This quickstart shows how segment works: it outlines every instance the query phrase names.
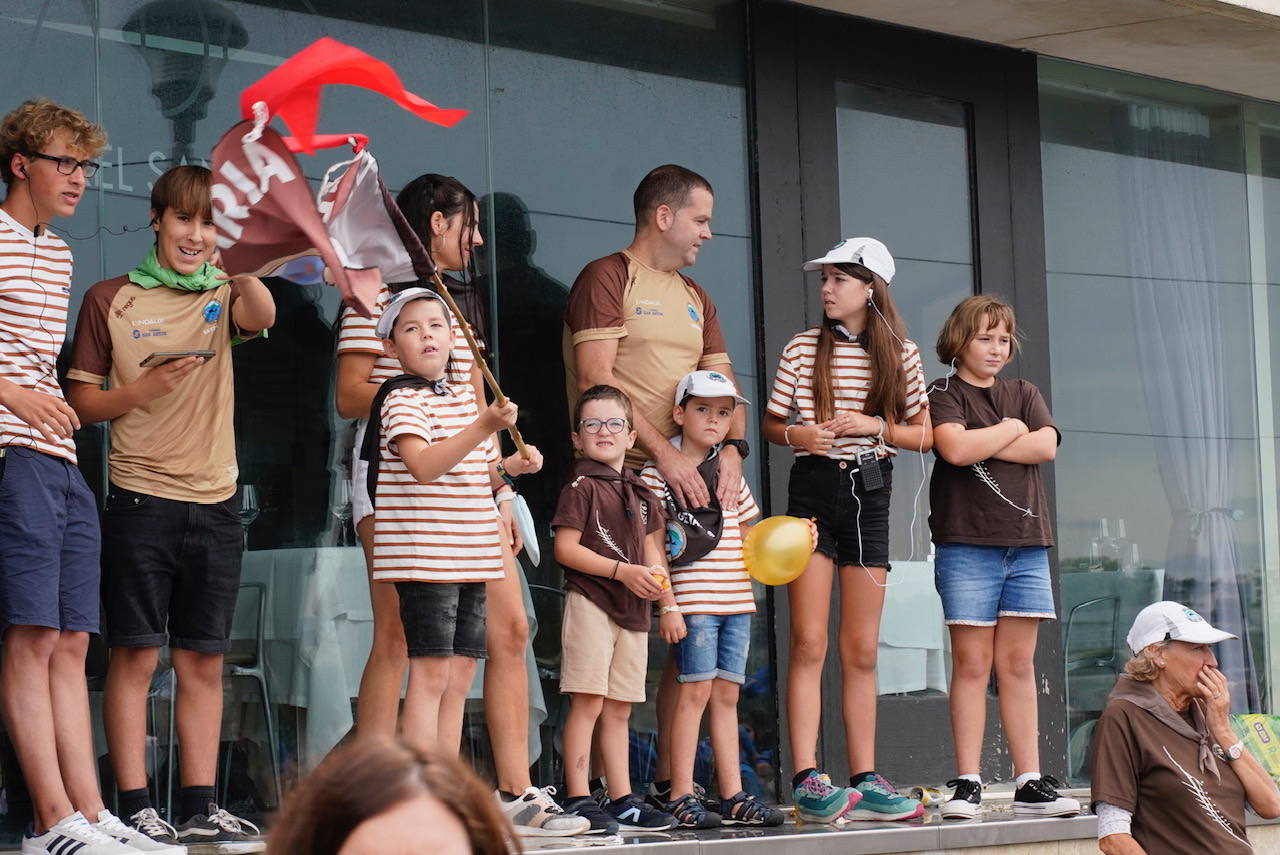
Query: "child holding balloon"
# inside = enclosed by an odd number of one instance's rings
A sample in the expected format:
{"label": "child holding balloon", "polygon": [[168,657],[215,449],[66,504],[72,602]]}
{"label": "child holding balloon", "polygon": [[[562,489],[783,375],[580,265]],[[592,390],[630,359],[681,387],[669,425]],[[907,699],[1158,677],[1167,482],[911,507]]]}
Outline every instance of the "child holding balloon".
{"label": "child holding balloon", "polygon": [[[743,478],[736,507],[716,508],[717,513],[691,512],[678,506],[655,464],[651,460],[639,476],[668,507],[667,544],[672,586],[659,597],[661,635],[676,648],[678,692],[671,728],[671,782],[666,810],[685,828],[711,828],[723,823],[773,827],[784,822],[782,813],[763,804],[743,790],[740,770],[737,707],[740,687],[745,679],[754,596],[743,558],[743,529],[761,514]],[[703,369],[689,373],[677,385],[672,417],[682,433],[670,442],[713,478],[717,478],[719,447],[728,434],[737,406],[747,404],[727,375]],[[693,773],[701,719],[710,704],[710,732],[721,798],[719,814],[708,810],[694,794]],[[710,496],[716,496],[715,484],[708,484]]]}
{"label": "child holding balloon", "polygon": [[[787,700],[791,745],[797,772],[792,782],[797,817],[825,823],[838,819],[899,820],[922,815],[923,805],[903,796],[875,771],[876,667],[880,619],[888,570],[888,525],[894,447],[926,452],[933,444],[919,348],[907,338],[889,290],[896,264],[884,244],[872,237],[844,239],[821,258],[805,263],[804,271],[821,270],[822,323],[793,337],[783,351],[764,421],[764,435],[771,442],[793,448],[796,456],[789,480],[788,514],[817,521],[818,546],[803,573],[788,585],[791,625]],[[833,580],[838,571],[840,582],[839,652],[843,679],[843,713],[851,777],[849,787],[836,787],[817,768],[817,742],[821,713],[821,676],[827,648],[828,620]]]}
{"label": "child holding balloon", "polygon": [[1017,779],[1013,813],[1032,816],[1064,816],[1079,813],[1079,801],[1057,795],[1055,780],[1039,774],[1036,677],[1033,660],[1039,621],[1056,618],[1047,554],[1053,538],[1039,464],[1053,460],[1061,437],[1040,391],[1028,381],[997,376],[1017,351],[1016,322],[1012,307],[997,297],[977,294],[957,304],[937,337],[938,359],[956,366],[955,373],[930,387],[937,460],[930,483],[930,525],[936,548],[935,577],[951,639],[953,667],[950,703],[958,771],[953,795],[939,811],[944,818],[973,818],[981,806],[980,755],[986,718],[987,688],[993,664],[997,675],[1001,715]]}

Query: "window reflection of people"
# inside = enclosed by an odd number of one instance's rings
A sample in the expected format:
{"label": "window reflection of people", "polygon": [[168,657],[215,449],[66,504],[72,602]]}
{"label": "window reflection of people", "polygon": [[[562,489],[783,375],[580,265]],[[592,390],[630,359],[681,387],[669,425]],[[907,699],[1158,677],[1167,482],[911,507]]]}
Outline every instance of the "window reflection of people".
{"label": "window reflection of people", "polygon": [[291,792],[272,831],[268,855],[507,855],[511,829],[474,773],[458,760],[379,737],[362,739],[331,754]]}
{"label": "window reflection of people", "polygon": [[1244,746],[1231,728],[1229,684],[1219,669],[1212,645],[1236,636],[1216,628],[1183,604],[1165,601],[1149,605],[1138,614],[1126,638],[1133,655],[1113,689],[1094,733],[1091,783],[1101,851],[1107,855],[1240,855],[1253,851],[1246,837],[1245,807],[1265,818],[1280,818],[1280,792],[1265,769]]}

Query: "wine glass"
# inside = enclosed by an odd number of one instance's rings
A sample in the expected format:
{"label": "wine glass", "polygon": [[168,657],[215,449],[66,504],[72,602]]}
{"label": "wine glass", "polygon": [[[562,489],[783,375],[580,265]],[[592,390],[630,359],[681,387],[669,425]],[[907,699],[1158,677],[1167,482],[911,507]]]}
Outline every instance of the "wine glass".
{"label": "wine glass", "polygon": [[241,488],[241,498],[239,514],[244,532],[244,548],[248,549],[247,543],[248,529],[258,518],[261,512],[260,499],[258,489],[254,484],[244,484]]}
{"label": "wine glass", "polygon": [[335,483],[331,508],[332,515],[336,518],[338,525],[336,540],[336,546],[347,546],[347,531],[353,515],[351,483],[348,478],[338,478]]}

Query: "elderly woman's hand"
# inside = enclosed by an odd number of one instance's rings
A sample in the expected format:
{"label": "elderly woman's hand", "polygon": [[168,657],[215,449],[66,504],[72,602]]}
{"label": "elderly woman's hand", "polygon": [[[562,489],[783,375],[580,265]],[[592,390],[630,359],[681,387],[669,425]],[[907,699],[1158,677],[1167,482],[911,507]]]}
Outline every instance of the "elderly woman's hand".
{"label": "elderly woman's hand", "polygon": [[1230,707],[1229,686],[1225,677],[1218,668],[1207,665],[1202,667],[1197,677],[1197,687],[1205,705],[1210,727],[1227,724]]}

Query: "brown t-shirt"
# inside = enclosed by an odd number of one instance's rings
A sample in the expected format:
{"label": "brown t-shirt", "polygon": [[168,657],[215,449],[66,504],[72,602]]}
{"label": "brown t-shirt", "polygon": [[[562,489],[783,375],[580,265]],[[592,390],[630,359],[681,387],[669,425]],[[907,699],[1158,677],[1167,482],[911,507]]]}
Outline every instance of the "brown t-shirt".
{"label": "brown t-shirt", "polygon": [[110,480],[121,488],[169,499],[207,504],[224,501],[235,493],[238,472],[233,431],[234,395],[231,354],[233,287],[229,281],[203,293],[160,286],[146,290],[122,276],[97,283],[86,294],[78,317],[68,380],[119,388],[131,382],[144,370],[138,364],[155,351],[213,350],[215,355],[184,378],[173,391],[127,412],[111,421]]}
{"label": "brown t-shirt", "polygon": [[[648,534],[665,528],[665,519],[661,505],[633,471],[625,470],[620,474],[608,466],[589,459],[575,461],[573,477],[562,490],[552,524],[552,528],[567,527],[581,531],[580,543],[600,555],[626,563],[645,564],[645,539]],[[635,595],[622,582],[565,568],[565,590],[580,592],[624,629],[646,631],[650,628],[652,606],[650,602]]]}
{"label": "brown t-shirt", "polygon": [[1198,766],[1199,744],[1176,732],[1151,713],[1127,700],[1113,698],[1106,706],[1094,732],[1091,789],[1093,802],[1105,802],[1132,812],[1131,835],[1151,855],[1242,855],[1253,851],[1246,837],[1244,788],[1228,761],[1217,759],[1218,777]]}
{"label": "brown t-shirt", "polygon": [[[930,481],[930,526],[933,542],[1015,547],[1055,545],[1039,466],[988,459],[980,464],[1000,490],[999,494],[978,475],[973,466],[959,467],[946,462],[935,449],[936,462]],[[1021,419],[1031,431],[1057,426],[1041,394],[1031,382],[997,377],[992,387],[976,387],[955,376],[933,382],[929,388],[930,411],[933,427],[955,422],[970,430],[992,426],[1009,417]],[[1035,516],[1028,516],[1021,509],[1029,509]]]}
{"label": "brown t-shirt", "polygon": [[[679,381],[689,372],[730,363],[714,303],[700,286],[678,272],[659,271],[641,263],[623,251],[589,263],[575,280],[566,305],[563,344],[568,405],[571,414],[579,395],[574,347],[588,341],[617,339],[619,344],[612,372],[619,386],[630,396],[635,410],[668,439],[678,432],[672,416],[674,392]],[[640,470],[650,455],[638,446],[628,451],[625,464],[630,469]]]}

